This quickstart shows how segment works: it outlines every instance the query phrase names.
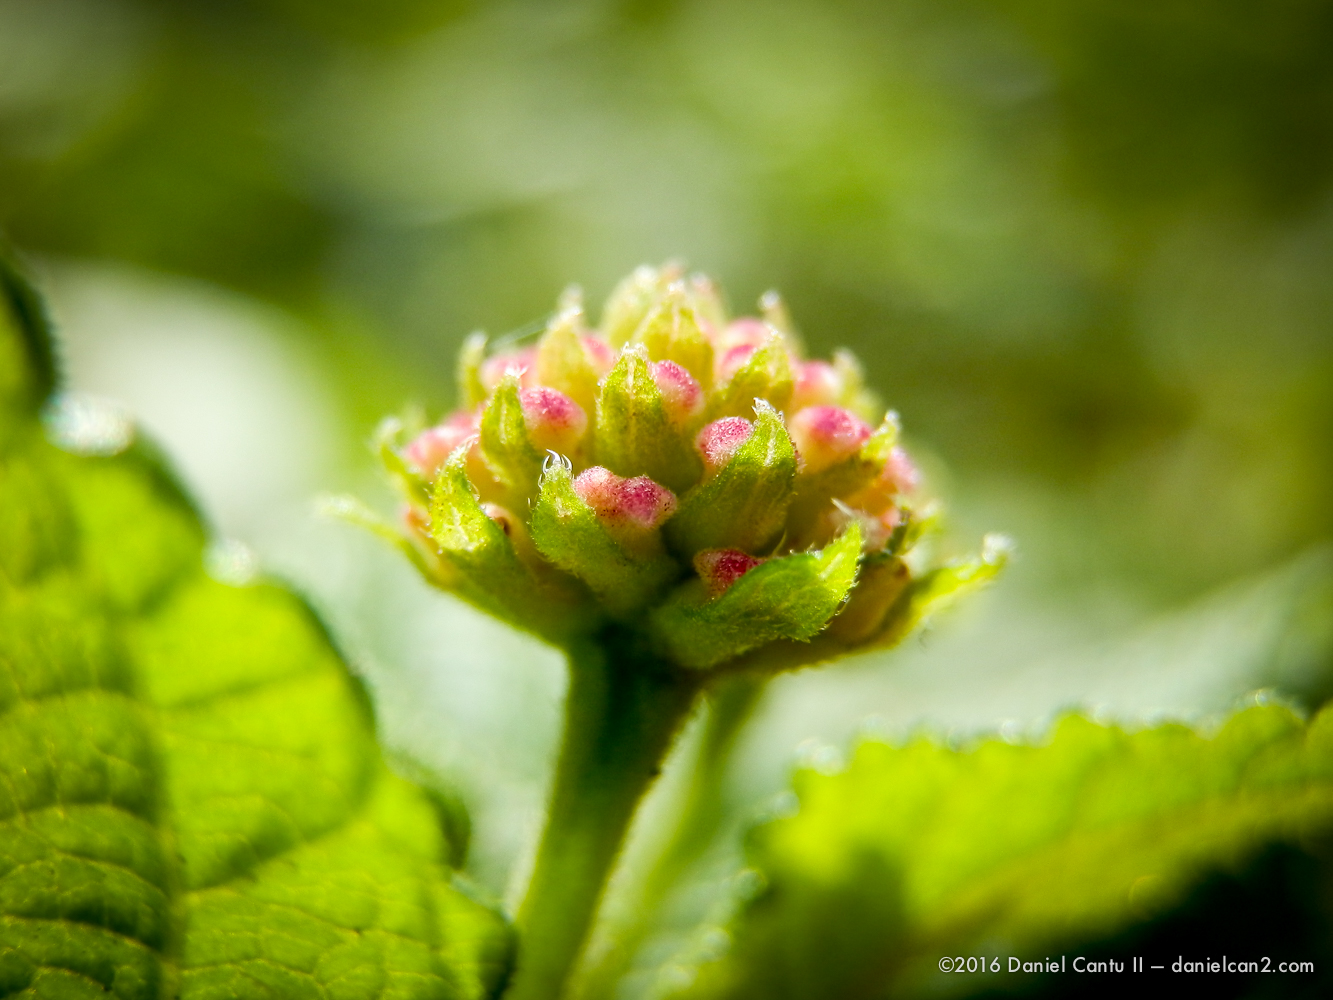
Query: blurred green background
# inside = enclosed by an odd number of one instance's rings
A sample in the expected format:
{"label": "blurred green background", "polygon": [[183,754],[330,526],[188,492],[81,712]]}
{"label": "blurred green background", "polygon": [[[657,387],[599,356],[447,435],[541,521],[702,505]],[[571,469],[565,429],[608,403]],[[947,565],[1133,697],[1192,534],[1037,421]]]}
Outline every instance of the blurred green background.
{"label": "blurred green background", "polygon": [[997,528],[1017,537],[1021,559],[998,588],[902,652],[779,680],[741,748],[732,791],[738,818],[780,787],[794,753],[829,757],[857,731],[1034,734],[1066,706],[1126,720],[1208,716],[1264,684],[1307,702],[1322,698],[1333,639],[1328,540],[1333,533],[1333,2],[1294,0],[1271,4],[1020,0],[508,3],[333,0],[0,0],[0,226],[30,258],[63,332],[70,388],[124,401],[173,455],[229,546],[219,558],[224,570],[246,552],[310,592],[378,693],[386,740],[460,784],[477,820],[473,872],[500,891],[518,884],[539,816],[562,680],[552,654],[427,590],[373,542],[313,518],[311,499],[321,489],[381,497],[363,445],[379,415],[416,400],[433,414],[453,404],[453,351],[475,326],[499,335],[541,318],[570,281],[597,303],[632,266],[676,256],[722,280],[740,310],[770,286],[781,289],[815,354],[850,346],[905,424],[934,492],[949,502],[956,549]]}

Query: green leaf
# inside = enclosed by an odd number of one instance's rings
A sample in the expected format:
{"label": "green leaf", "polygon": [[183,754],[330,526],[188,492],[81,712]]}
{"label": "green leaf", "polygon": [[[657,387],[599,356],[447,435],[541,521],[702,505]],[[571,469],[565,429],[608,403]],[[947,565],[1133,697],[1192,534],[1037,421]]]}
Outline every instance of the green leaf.
{"label": "green leaf", "polygon": [[[446,862],[454,855],[428,795],[389,772],[379,756],[366,695],[307,606],[281,587],[221,585],[202,572],[204,532],[180,489],[143,446],[108,458],[60,452],[42,438],[33,406],[0,410],[0,885],[0,994],[38,997],[205,998],[333,997],[482,998],[498,994],[512,961],[513,938],[507,922],[454,876]],[[15,352],[13,324],[0,328],[0,356],[41,359],[41,351]],[[31,367],[6,385],[43,385],[43,374]]]}
{"label": "green leaf", "polygon": [[688,435],[672,423],[666,411],[661,393],[650,372],[648,354],[645,348],[637,345],[626,348],[603,382],[596,413],[596,461],[621,476],[630,478],[645,475],[675,491],[681,491],[698,478],[701,466]]}
{"label": "green leaf", "polygon": [[556,643],[576,632],[587,623],[581,607],[554,581],[539,581],[531,568],[520,559],[511,538],[482,508],[465,474],[466,457],[460,452],[451,457],[441,469],[431,497],[431,532],[444,558],[457,573],[457,578],[449,581],[449,589],[484,611]]}
{"label": "green leaf", "polygon": [[781,416],[765,400],[753,400],[754,430],[725,466],[682,498],[679,509],[665,528],[674,549],[687,559],[704,548],[737,548],[754,554],[773,541],[783,524],[792,497],[796,463],[795,449],[785,429]]}
{"label": "green leaf", "polygon": [[651,625],[656,639],[674,662],[694,669],[706,669],[775,640],[806,641],[814,637],[837,611],[854,584],[861,541],[860,527],[853,523],[840,537],[819,552],[796,553],[770,560],[745,574],[722,595],[711,599],[697,577],[680,587],[652,614]]}
{"label": "green leaf", "polygon": [[531,529],[537,548],[554,564],[582,580],[614,616],[629,616],[647,604],[681,573],[681,567],[662,551],[660,540],[645,552],[630,551],[613,537],[598,519],[594,511],[575,493],[570,469],[560,463],[551,463],[542,478],[538,502],[533,509]]}
{"label": "green leaf", "polygon": [[[734,924],[735,947],[724,960],[703,966],[689,997],[850,998],[969,992],[1025,985],[1002,976],[944,979],[935,967],[943,955],[1042,956],[1087,953],[1104,941],[1137,942],[1114,957],[1150,952],[1154,932],[1179,926],[1181,906],[1197,920],[1199,893],[1271,854],[1274,845],[1312,843],[1333,829],[1333,710],[1327,710],[1307,726],[1283,706],[1260,706],[1237,713],[1212,737],[1175,724],[1133,733],[1068,716],[1041,747],[991,741],[959,751],[921,738],[901,748],[865,742],[843,773],[797,772],[795,813],[754,830],[749,858],[767,880],[767,892],[742,908]],[[1300,950],[1283,929],[1269,946]],[[1228,942],[1211,938],[1198,944],[1219,955]],[[1263,955],[1259,940],[1233,942]]]}

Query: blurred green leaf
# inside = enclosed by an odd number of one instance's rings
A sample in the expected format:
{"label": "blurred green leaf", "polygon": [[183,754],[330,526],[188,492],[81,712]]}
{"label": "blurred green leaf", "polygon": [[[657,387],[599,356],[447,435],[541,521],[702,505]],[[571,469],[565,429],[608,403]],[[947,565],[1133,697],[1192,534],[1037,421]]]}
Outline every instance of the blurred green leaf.
{"label": "blurred green leaf", "polygon": [[[1,381],[0,498],[5,543],[0,550],[0,993],[30,996],[202,997],[488,997],[500,989],[509,968],[513,941],[505,918],[457,883],[448,866],[451,848],[429,797],[388,771],[378,755],[368,700],[313,614],[297,597],[273,585],[228,586],[206,577],[202,568],[203,531],[187,500],[142,447],[109,458],[63,453],[44,440],[33,409],[12,405],[41,377],[30,369]],[[42,356],[14,350],[17,329],[39,344],[45,333],[12,311],[0,318],[0,357]]]}
{"label": "blurred green leaf", "polygon": [[[922,738],[899,748],[867,741],[843,773],[797,772],[795,813],[755,829],[748,853],[768,887],[736,917],[731,954],[702,968],[689,997],[853,998],[1016,989],[1023,985],[1002,976],[945,979],[936,969],[940,956],[988,954],[1038,959],[1051,954],[1086,952],[1111,939],[1138,942],[1113,957],[1142,953],[1182,907],[1188,909],[1211,872],[1235,876],[1276,845],[1314,846],[1333,829],[1333,711],[1326,711],[1307,725],[1283,706],[1256,706],[1237,713],[1211,737],[1178,724],[1131,732],[1067,716],[1041,746],[1016,746],[995,740],[956,750]],[[1244,947],[1327,948],[1326,943],[1279,939],[1229,942]],[[1216,938],[1201,944],[1217,954],[1230,943]],[[1317,914],[1300,932],[1317,935]],[[1231,911],[1227,919],[1240,928],[1245,915]]]}

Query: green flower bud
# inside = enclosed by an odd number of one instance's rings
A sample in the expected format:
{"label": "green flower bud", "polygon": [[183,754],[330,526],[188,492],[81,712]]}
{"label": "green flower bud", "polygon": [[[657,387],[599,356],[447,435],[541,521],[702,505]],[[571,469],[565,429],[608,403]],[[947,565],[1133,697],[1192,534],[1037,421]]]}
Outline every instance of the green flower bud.
{"label": "green flower bud", "polygon": [[462,409],[405,441],[397,424],[386,424],[379,450],[407,505],[398,530],[375,521],[363,507],[343,505],[381,534],[396,530],[402,547],[431,582],[547,640],[564,645],[615,624],[656,656],[687,670],[782,669],[898,641],[930,611],[993,575],[1004,562],[1005,546],[991,542],[981,558],[935,566],[908,552],[937,519],[919,502],[917,469],[900,445],[897,415],[877,409],[854,358],[841,350],[829,361],[806,358],[786,306],[771,292],[762,301],[763,317],[730,318],[713,282],[668,267],[639,269],[614,290],[596,331],[586,325],[578,290],[566,292],[537,345],[487,357],[481,335],[467,338],[458,367]]}

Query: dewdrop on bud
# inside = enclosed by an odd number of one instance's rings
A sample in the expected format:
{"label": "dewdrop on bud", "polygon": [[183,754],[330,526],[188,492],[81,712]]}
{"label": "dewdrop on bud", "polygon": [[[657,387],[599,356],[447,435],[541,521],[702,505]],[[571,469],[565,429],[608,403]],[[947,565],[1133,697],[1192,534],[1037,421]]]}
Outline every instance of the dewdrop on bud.
{"label": "dewdrop on bud", "polygon": [[738,417],[727,417],[706,425],[696,437],[695,446],[704,464],[706,478],[716,474],[732,457],[753,432],[753,424],[748,420]]}
{"label": "dewdrop on bud", "polygon": [[661,394],[663,406],[671,420],[679,426],[688,424],[702,415],[705,401],[701,386],[685,368],[672,361],[663,361],[650,364],[651,376]]}
{"label": "dewdrop on bud", "polygon": [[843,408],[831,406],[812,406],[799,411],[788,421],[788,429],[794,444],[804,463],[806,473],[817,473],[855,454],[872,434],[871,428],[857,417]]}
{"label": "dewdrop on bud", "polygon": [[629,478],[620,477],[599,465],[586,470],[574,479],[573,488],[580,498],[608,525],[640,532],[648,532],[656,529],[675,512],[677,505],[676,497],[671,491],[645,476]]}
{"label": "dewdrop on bud", "polygon": [[527,432],[534,447],[542,451],[552,451],[562,454],[569,454],[576,451],[587,429],[588,419],[583,409],[566,395],[553,389],[538,387],[520,390],[519,397]]}
{"label": "dewdrop on bud", "polygon": [[741,577],[766,561],[736,549],[711,549],[697,553],[692,563],[710,597],[718,597],[727,590]]}

